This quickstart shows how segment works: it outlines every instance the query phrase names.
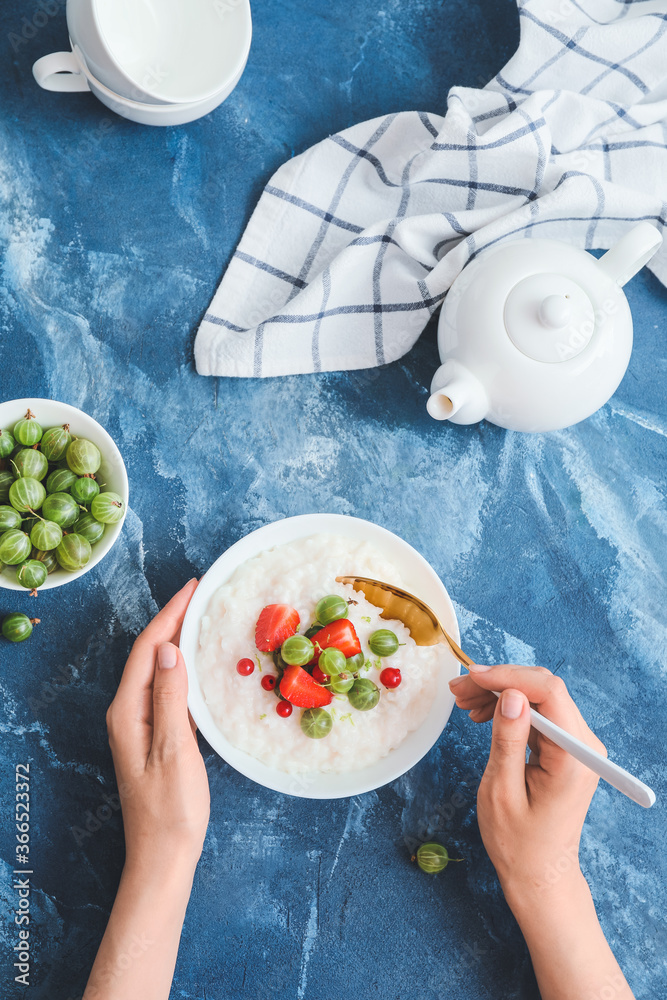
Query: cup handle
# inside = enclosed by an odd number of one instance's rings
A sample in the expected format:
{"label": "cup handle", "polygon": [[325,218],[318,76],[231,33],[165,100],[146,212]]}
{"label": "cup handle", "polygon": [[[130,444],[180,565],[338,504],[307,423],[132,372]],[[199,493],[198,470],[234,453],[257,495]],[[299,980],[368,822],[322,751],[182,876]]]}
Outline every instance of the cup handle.
{"label": "cup handle", "polygon": [[88,83],[81,66],[73,52],[55,52],[47,55],[37,60],[33,66],[33,76],[40,87],[48,91],[61,92],[82,92],[90,90]]}

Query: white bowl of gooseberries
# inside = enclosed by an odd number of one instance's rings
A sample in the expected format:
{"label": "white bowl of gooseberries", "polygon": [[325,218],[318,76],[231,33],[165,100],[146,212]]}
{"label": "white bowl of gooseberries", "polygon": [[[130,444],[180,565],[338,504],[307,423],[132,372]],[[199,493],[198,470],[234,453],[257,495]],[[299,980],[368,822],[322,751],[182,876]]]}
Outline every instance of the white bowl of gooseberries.
{"label": "white bowl of gooseberries", "polygon": [[[60,586],[79,578],[100,562],[116,542],[125,519],[128,500],[128,477],[121,454],[108,432],[88,414],[69,404],[47,399],[26,398],[0,403],[0,588],[21,591],[40,591]],[[40,561],[47,571],[46,577],[35,563]],[[19,537],[22,532],[31,544],[27,553],[27,542]],[[3,552],[12,561],[4,562]]]}

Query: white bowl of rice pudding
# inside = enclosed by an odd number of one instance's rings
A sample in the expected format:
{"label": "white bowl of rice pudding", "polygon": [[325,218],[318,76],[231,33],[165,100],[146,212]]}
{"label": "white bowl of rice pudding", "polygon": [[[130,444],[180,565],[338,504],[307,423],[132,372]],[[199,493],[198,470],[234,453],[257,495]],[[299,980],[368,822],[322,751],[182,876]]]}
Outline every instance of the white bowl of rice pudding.
{"label": "white bowl of rice pudding", "polygon": [[[220,756],[242,774],[273,790],[301,797],[323,799],[357,795],[377,788],[403,775],[429,751],[442,733],[455,702],[447,684],[461,668],[447,646],[417,647],[402,623],[379,618],[381,612],[350,586],[336,582],[336,576],[353,575],[369,577],[400,586],[426,601],[458,643],[459,631],[454,609],[443,583],[425,559],[404,540],[372,522],[337,514],[311,514],[288,518],[260,528],[235,543],[211,566],[196,590],[183,623],[180,643],[188,671],[190,712],[201,733]],[[272,654],[255,648],[255,627],[262,608],[274,604],[287,604],[298,611],[300,635],[314,623],[316,602],[327,595],[338,595],[349,602],[348,617],[360,641],[366,664],[359,675],[372,681],[381,692],[377,705],[369,711],[355,708],[346,694],[335,694],[326,709],[333,722],[326,738],[311,739],[300,724],[303,709],[295,707],[288,717],[279,716],[277,690],[265,690],[261,680],[276,673]],[[393,631],[401,645],[393,655],[377,658],[368,647],[368,638],[379,628]],[[380,672],[387,667],[400,670],[400,685],[392,690],[380,682]],[[258,665],[245,677],[237,671],[238,662],[248,658]]]}

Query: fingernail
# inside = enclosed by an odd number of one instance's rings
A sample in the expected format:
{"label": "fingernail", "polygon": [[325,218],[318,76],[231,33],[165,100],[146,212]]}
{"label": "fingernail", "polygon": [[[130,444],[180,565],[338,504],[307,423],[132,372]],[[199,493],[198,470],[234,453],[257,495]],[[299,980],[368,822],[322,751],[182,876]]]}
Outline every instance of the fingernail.
{"label": "fingernail", "polygon": [[449,681],[450,688],[453,688],[460,684],[465,678],[465,675],[458,675]]}
{"label": "fingernail", "polygon": [[163,643],[158,650],[158,664],[160,669],[171,669],[176,666],[178,659],[178,652],[175,646],[169,643]]}
{"label": "fingernail", "polygon": [[519,718],[523,709],[524,699],[520,694],[514,691],[508,690],[503,693],[501,700],[501,713],[504,718],[515,720]]}
{"label": "fingernail", "polygon": [[472,672],[483,672],[492,669],[491,666],[475,664],[470,664],[467,669]]}

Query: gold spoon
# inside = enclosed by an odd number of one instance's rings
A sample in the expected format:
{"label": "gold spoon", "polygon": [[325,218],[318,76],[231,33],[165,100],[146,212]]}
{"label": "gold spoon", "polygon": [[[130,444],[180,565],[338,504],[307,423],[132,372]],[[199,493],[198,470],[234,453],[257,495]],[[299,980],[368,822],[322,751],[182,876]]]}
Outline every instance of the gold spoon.
{"label": "gold spoon", "polygon": [[[395,586],[369,578],[353,576],[338,576],[337,582],[350,585],[356,590],[361,592],[372,605],[382,609],[381,618],[401,621],[409,630],[412,638],[417,645],[424,646],[446,643],[460,663],[467,667],[475,663],[457,644],[447,632],[432,609],[417,597]],[[646,808],[655,804],[655,794],[646,784],[531,708],[530,713],[532,727],[541,733],[634,801]]]}

